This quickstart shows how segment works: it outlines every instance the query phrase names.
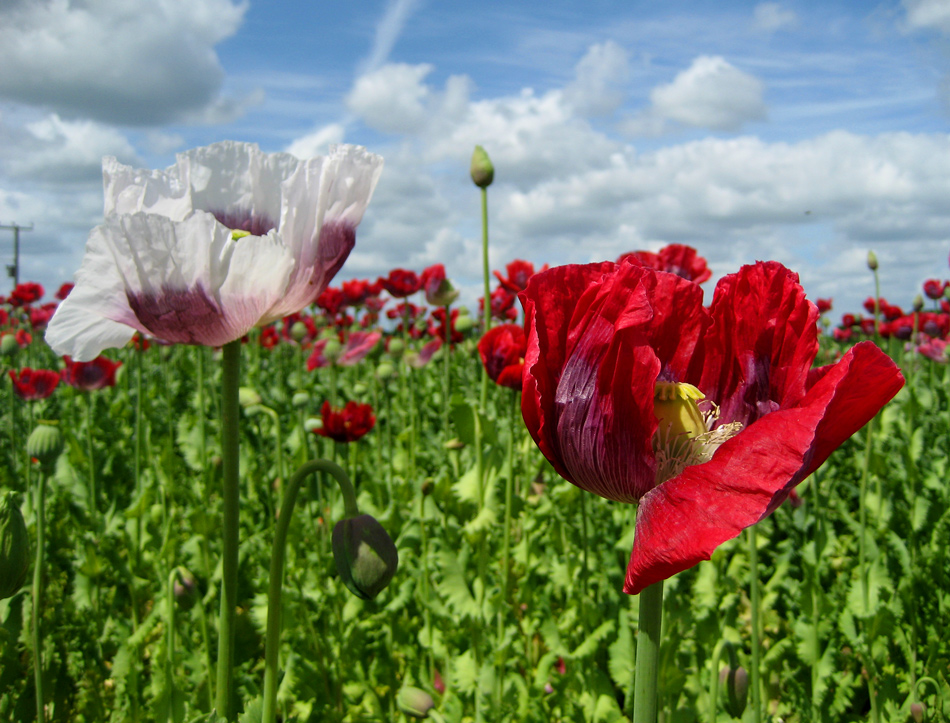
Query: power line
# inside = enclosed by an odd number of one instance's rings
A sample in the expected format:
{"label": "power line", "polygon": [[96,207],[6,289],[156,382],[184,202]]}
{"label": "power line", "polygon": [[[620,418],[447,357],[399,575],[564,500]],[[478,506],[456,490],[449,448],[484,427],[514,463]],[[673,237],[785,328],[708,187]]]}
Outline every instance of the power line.
{"label": "power line", "polygon": [[8,225],[0,225],[0,229],[12,229],[14,233],[14,261],[12,265],[7,265],[8,275],[14,279],[14,289],[19,283],[19,234],[21,230],[25,231],[29,231],[33,230],[33,222],[28,226],[23,226],[16,223]]}

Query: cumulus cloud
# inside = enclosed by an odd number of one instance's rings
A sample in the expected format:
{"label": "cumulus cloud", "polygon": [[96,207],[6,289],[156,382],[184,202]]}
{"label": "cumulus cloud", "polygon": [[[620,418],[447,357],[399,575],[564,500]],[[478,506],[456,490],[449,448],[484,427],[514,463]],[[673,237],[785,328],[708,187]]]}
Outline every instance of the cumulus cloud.
{"label": "cumulus cloud", "polygon": [[625,50],[613,40],[593,45],[575,67],[575,80],[564,89],[565,100],[582,116],[603,116],[611,114],[624,102],[624,86],[629,76],[628,58]]}
{"label": "cumulus cloud", "polygon": [[62,115],[80,116],[118,124],[155,125],[196,113],[219,100],[218,95],[224,77],[213,46],[236,33],[248,4],[235,4],[228,0],[168,0],[156,3],[137,3],[133,9],[120,0],[80,3],[63,0],[36,0],[0,4],[0,23],[6,31],[0,47],[0,95],[20,103],[47,108]]}
{"label": "cumulus cloud", "polygon": [[945,34],[950,34],[950,5],[944,0],[904,0],[903,4],[906,11],[906,22],[908,27],[913,30],[928,29],[935,29]]}
{"label": "cumulus cloud", "polygon": [[293,141],[285,150],[299,158],[303,159],[325,154],[331,144],[343,143],[346,129],[342,123],[332,123],[317,129],[313,132]]}
{"label": "cumulus cloud", "polygon": [[798,23],[798,15],[793,11],[785,8],[777,2],[762,2],[755,6],[753,14],[753,25],[758,30],[770,33],[785,27],[795,27]]}
{"label": "cumulus cloud", "polygon": [[362,119],[369,127],[388,133],[416,133],[424,126],[427,116],[427,107],[430,91],[424,80],[433,69],[430,64],[411,65],[399,63],[386,65],[358,78],[346,99],[347,108]]}
{"label": "cumulus cloud", "polygon": [[756,77],[733,66],[720,56],[698,56],[689,68],[679,73],[671,83],[656,87],[650,92],[651,106],[640,114],[629,119],[622,125],[622,130],[631,135],[655,135],[668,129],[668,121],[681,126],[721,131],[736,131],[749,122],[766,118],[766,107],[763,99],[764,85]]}

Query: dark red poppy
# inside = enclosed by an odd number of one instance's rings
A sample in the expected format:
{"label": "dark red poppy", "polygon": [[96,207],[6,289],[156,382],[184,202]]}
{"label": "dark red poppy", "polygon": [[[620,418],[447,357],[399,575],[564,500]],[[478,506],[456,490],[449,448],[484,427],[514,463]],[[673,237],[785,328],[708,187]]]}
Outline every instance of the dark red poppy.
{"label": "dark red poppy", "polygon": [[842,317],[842,326],[847,327],[852,327],[858,324],[859,320],[852,314],[844,314]]}
{"label": "dark red poppy", "polygon": [[329,402],[325,401],[321,407],[322,427],[315,430],[316,434],[333,439],[339,442],[350,442],[358,440],[367,434],[373,427],[375,423],[375,417],[369,404],[361,404],[351,400],[341,409],[335,409],[331,407]]}
{"label": "dark red poppy", "polygon": [[259,342],[260,346],[267,349],[271,349],[280,343],[281,335],[273,325],[262,328],[259,338]]}
{"label": "dark red poppy", "polygon": [[65,300],[76,284],[71,282],[67,282],[62,284],[55,294],[55,298],[60,301]]}
{"label": "dark red poppy", "polygon": [[708,267],[705,258],[699,256],[696,250],[688,245],[674,244],[669,244],[658,252],[636,251],[624,254],[618,259],[618,263],[626,260],[650,268],[674,274],[698,284],[702,283],[711,278],[712,272]]}
{"label": "dark red poppy", "polygon": [[768,515],[847,438],[863,426],[904,384],[895,364],[873,343],[861,342],[846,352],[837,364],[811,369],[818,350],[817,308],[807,300],[795,274],[776,262],[758,262],[720,280],[709,308],[703,306],[703,290],[692,281],[629,263],[608,263],[560,267],[535,276],[521,296],[526,316],[527,343],[522,408],[528,431],[559,474],[579,487],[616,501],[639,503],[635,538],[624,589],[630,595],[710,557],[717,546]]}
{"label": "dark red poppy", "polygon": [[6,300],[12,307],[16,308],[30,305],[40,300],[44,294],[44,289],[40,284],[32,282],[25,282],[17,285]]}
{"label": "dark red poppy", "polygon": [[832,310],[832,299],[828,298],[820,298],[815,301],[819,314],[824,314]]}
{"label": "dark red poppy", "polygon": [[[526,288],[529,279],[536,273],[533,264],[527,261],[518,259],[506,265],[507,277],[503,277],[498,270],[493,272],[503,288],[512,294],[516,295]],[[546,263],[540,271],[549,269]]]}
{"label": "dark red poppy", "polygon": [[45,328],[55,312],[57,308],[58,304],[54,302],[50,302],[39,307],[31,307],[29,310],[30,323],[34,329],[40,329]]}
{"label": "dark red poppy", "polygon": [[422,281],[414,271],[396,268],[390,271],[388,277],[380,277],[379,282],[388,293],[395,298],[405,298],[419,291],[422,287]]}
{"label": "dark red poppy", "polygon": [[341,289],[345,305],[356,308],[364,305],[370,297],[378,295],[382,289],[382,285],[379,282],[371,283],[367,280],[354,280],[342,282]]}
{"label": "dark red poppy", "polygon": [[[498,286],[491,294],[491,309],[492,317],[504,321],[511,321],[517,318],[517,311],[514,307],[516,296],[503,286]],[[479,298],[479,309],[484,315],[484,298]]]}
{"label": "dark red poppy", "polygon": [[850,328],[835,328],[832,333],[832,336],[835,341],[846,343],[851,341],[854,334],[853,330]]}
{"label": "dark red poppy", "polygon": [[[446,338],[445,307],[440,307],[433,310],[427,329],[429,335],[444,342]],[[459,309],[452,309],[450,313],[450,319],[449,340],[450,344],[457,344],[464,340],[464,335],[460,332],[456,330],[455,325],[459,315]]]}
{"label": "dark red poppy", "polygon": [[60,376],[58,372],[44,369],[35,370],[28,368],[23,368],[18,374],[11,370],[9,373],[16,395],[25,400],[30,401],[45,399],[51,395],[60,381]]}
{"label": "dark red poppy", "polygon": [[344,297],[343,293],[340,289],[333,287],[327,287],[324,291],[319,294],[315,302],[317,306],[325,311],[330,316],[335,316],[340,310],[344,303]]}
{"label": "dark red poppy", "polygon": [[123,364],[100,356],[89,362],[80,362],[74,361],[68,356],[63,357],[66,367],[62,375],[62,381],[71,386],[84,391],[89,391],[114,386],[116,370]]}
{"label": "dark red poppy", "polygon": [[443,307],[449,305],[458,298],[459,293],[447,279],[444,264],[436,264],[424,269],[421,275],[420,281],[424,290],[427,303],[434,306]]}
{"label": "dark red poppy", "polygon": [[140,333],[136,332],[131,338],[130,342],[137,351],[144,352],[151,346],[149,339]]}
{"label": "dark red poppy", "polygon": [[526,351],[526,339],[524,331],[521,326],[514,324],[504,324],[492,328],[482,337],[478,344],[479,355],[489,377],[497,384],[521,391],[522,387],[522,375]]}
{"label": "dark red poppy", "polygon": [[927,279],[923,285],[923,291],[927,297],[933,300],[943,299],[945,290],[950,283],[946,281],[940,281],[936,279]]}
{"label": "dark red poppy", "polygon": [[15,338],[17,343],[20,348],[26,348],[31,344],[32,340],[32,335],[24,329],[20,328],[15,333]]}

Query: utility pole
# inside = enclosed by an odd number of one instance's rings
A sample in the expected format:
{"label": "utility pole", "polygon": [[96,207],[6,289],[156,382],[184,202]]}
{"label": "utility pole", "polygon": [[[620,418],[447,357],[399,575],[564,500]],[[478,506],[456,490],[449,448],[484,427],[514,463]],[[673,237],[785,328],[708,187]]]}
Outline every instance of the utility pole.
{"label": "utility pole", "polygon": [[19,234],[21,230],[25,231],[29,231],[33,230],[33,226],[32,222],[29,226],[22,226],[15,223],[8,225],[0,225],[0,229],[12,229],[14,233],[14,260],[13,264],[7,266],[8,275],[14,279],[14,289],[19,283]]}

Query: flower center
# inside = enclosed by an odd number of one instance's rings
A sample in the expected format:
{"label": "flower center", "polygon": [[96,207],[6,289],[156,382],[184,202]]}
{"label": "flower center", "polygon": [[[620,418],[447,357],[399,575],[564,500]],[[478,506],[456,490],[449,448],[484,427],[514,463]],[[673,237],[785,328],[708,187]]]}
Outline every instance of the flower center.
{"label": "flower center", "polygon": [[741,431],[742,423],[734,422],[720,425],[715,429],[709,430],[719,417],[719,408],[709,400],[710,409],[704,413],[699,407],[699,403],[705,400],[703,393],[692,384],[657,381],[654,394],[654,413],[658,420],[658,426],[652,441],[656,462],[656,485],[660,484],[678,475],[688,466],[705,463],[710,460],[718,447]]}

